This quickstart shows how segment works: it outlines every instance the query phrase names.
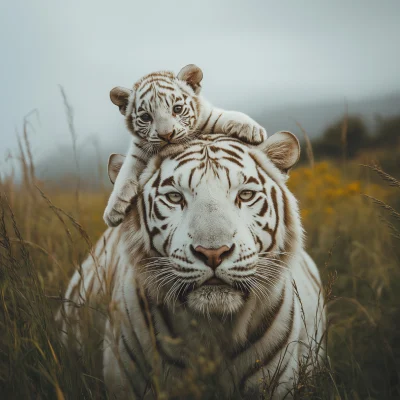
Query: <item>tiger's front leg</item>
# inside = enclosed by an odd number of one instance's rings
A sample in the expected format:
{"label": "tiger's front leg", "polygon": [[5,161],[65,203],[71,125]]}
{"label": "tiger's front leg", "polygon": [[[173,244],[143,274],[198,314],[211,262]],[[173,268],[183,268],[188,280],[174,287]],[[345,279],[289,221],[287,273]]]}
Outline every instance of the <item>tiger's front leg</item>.
{"label": "tiger's front leg", "polygon": [[[110,180],[114,183],[114,187],[109,199],[107,206],[104,213],[103,218],[107,225],[111,227],[116,227],[124,220],[132,198],[137,194],[137,175],[136,170],[138,166],[136,162],[138,158],[136,155],[137,151],[135,144],[133,142],[120,170],[115,173],[115,180],[110,174]],[[109,171],[112,171],[112,167],[109,166]],[[109,163],[112,163],[111,157]]]}
{"label": "tiger's front leg", "polygon": [[257,145],[261,143],[267,139],[267,133],[265,129],[255,121],[247,115],[240,112],[230,111],[224,111],[219,119],[218,124],[220,127],[222,132],[230,136],[235,137],[245,142],[253,145]]}

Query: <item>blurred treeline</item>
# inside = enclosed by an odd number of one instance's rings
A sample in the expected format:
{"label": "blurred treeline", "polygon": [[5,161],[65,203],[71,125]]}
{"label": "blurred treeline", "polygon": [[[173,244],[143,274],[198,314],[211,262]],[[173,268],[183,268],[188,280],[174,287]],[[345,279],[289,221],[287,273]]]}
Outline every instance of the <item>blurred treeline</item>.
{"label": "blurred treeline", "polygon": [[[366,158],[362,155],[373,155],[379,163],[387,172],[395,174],[400,171],[400,158],[396,152],[390,153],[400,142],[400,113],[398,115],[387,117],[376,116],[376,123],[374,128],[369,128],[361,116],[355,115],[344,115],[342,118],[327,126],[319,138],[312,140],[312,148],[316,160],[331,158]],[[307,159],[306,152],[303,152],[303,160]]]}
{"label": "blurred treeline", "polygon": [[[283,123],[279,124],[282,129],[291,129],[302,142],[302,162],[306,163],[310,156],[307,147],[312,149],[315,161],[320,161],[326,159],[350,159],[360,158],[363,163],[368,163],[372,159],[388,172],[397,176],[400,169],[400,159],[394,151],[390,151],[400,143],[400,106],[399,113],[384,117],[377,115],[373,124],[368,115],[360,114],[346,114],[330,123],[325,124],[322,130],[305,121],[299,120],[299,124],[293,126]],[[79,174],[86,187],[94,191],[104,190],[104,186],[111,189],[106,171],[108,156],[113,152],[125,153],[128,149],[129,135],[127,131],[120,141],[116,140],[111,144],[103,143],[99,138],[94,137],[84,140],[78,135],[77,139],[77,156],[79,160]],[[36,161],[38,178],[45,181],[47,185],[74,188],[77,175],[75,157],[71,147],[67,144],[55,150]],[[266,118],[265,125],[269,133],[273,132]],[[304,140],[305,135],[309,136],[311,141],[308,146]]]}

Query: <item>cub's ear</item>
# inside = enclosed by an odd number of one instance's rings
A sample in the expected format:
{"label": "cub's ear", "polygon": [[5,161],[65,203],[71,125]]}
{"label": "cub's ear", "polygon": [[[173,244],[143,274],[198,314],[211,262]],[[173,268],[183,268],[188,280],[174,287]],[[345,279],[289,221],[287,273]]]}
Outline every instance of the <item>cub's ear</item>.
{"label": "cub's ear", "polygon": [[121,113],[121,114],[125,116],[127,105],[128,105],[129,97],[132,92],[132,90],[126,88],[120,87],[114,87],[110,92],[110,98],[112,102],[113,103],[118,106]]}
{"label": "cub's ear", "polygon": [[117,178],[119,172],[126,157],[120,154],[114,154],[114,153],[110,155],[108,162],[108,175],[110,180],[112,184],[114,184]]}
{"label": "cub's ear", "polygon": [[286,173],[296,164],[300,157],[300,145],[298,140],[296,136],[290,132],[286,131],[281,131],[276,133],[271,136],[260,146],[263,151],[268,157],[282,172]]}
{"label": "cub's ear", "polygon": [[182,68],[180,72],[178,73],[177,78],[184,81],[193,89],[196,94],[200,94],[201,87],[200,82],[202,81],[203,77],[203,73],[201,69],[195,65],[194,64],[190,64]]}

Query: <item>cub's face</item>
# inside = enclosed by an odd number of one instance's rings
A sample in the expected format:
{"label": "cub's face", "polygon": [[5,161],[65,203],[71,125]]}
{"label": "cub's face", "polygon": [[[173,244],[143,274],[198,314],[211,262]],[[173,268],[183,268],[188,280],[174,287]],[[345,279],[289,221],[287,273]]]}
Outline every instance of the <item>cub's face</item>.
{"label": "cub's face", "polygon": [[133,130],[141,137],[153,144],[174,143],[179,143],[195,129],[199,112],[196,96],[192,89],[176,78],[170,78],[155,76],[152,76],[140,83],[138,89],[136,89],[131,111]]}
{"label": "cub's face", "polygon": [[250,295],[260,299],[268,297],[269,290],[284,269],[284,264],[279,262],[280,255],[289,250],[288,237],[292,243],[301,242],[301,231],[296,202],[286,188],[285,181],[286,172],[298,159],[299,149],[297,139],[287,132],[274,135],[269,139],[264,150],[251,148],[234,139],[222,137],[211,142],[195,141],[185,150],[166,157],[158,168],[148,166],[141,199],[142,217],[148,240],[148,250],[156,256],[149,264],[144,264],[141,268],[148,290],[170,303],[180,300],[196,312],[213,313],[230,313],[238,311]]}
{"label": "cub's face", "polygon": [[113,102],[120,107],[121,112],[125,115],[128,127],[132,133],[138,136],[149,144],[145,150],[157,149],[167,143],[183,143],[193,139],[198,122],[200,110],[197,95],[200,90],[200,82],[202,78],[202,71],[197,67],[189,64],[176,76],[170,72],[158,72],[147,75],[135,84],[132,91],[118,87],[113,89],[110,95]]}

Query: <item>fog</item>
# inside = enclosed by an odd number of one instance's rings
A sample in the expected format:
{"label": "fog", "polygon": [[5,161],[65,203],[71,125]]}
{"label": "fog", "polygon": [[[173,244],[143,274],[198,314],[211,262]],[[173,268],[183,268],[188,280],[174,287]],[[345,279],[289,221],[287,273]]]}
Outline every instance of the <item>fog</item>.
{"label": "fog", "polygon": [[0,7],[0,89],[0,157],[17,147],[16,131],[20,132],[23,116],[33,109],[38,109],[40,118],[30,117],[36,131],[29,131],[35,160],[41,160],[62,146],[71,143],[59,85],[63,86],[73,107],[79,147],[85,146],[97,139],[105,152],[121,151],[129,140],[122,117],[109,99],[109,90],[117,85],[129,87],[144,74],[162,69],[177,71],[187,63],[195,63],[204,70],[203,94],[217,106],[247,112],[264,124],[268,131],[291,128],[290,121],[301,119],[314,134],[319,128],[313,126],[313,106],[324,104],[329,116],[337,113],[338,105],[372,103],[374,111],[386,114],[400,109],[400,104],[387,101],[386,97],[400,92],[400,54],[398,50],[400,2],[396,0],[382,2],[362,0],[326,2],[302,1],[177,1],[70,1],[38,0],[3,2]]}

